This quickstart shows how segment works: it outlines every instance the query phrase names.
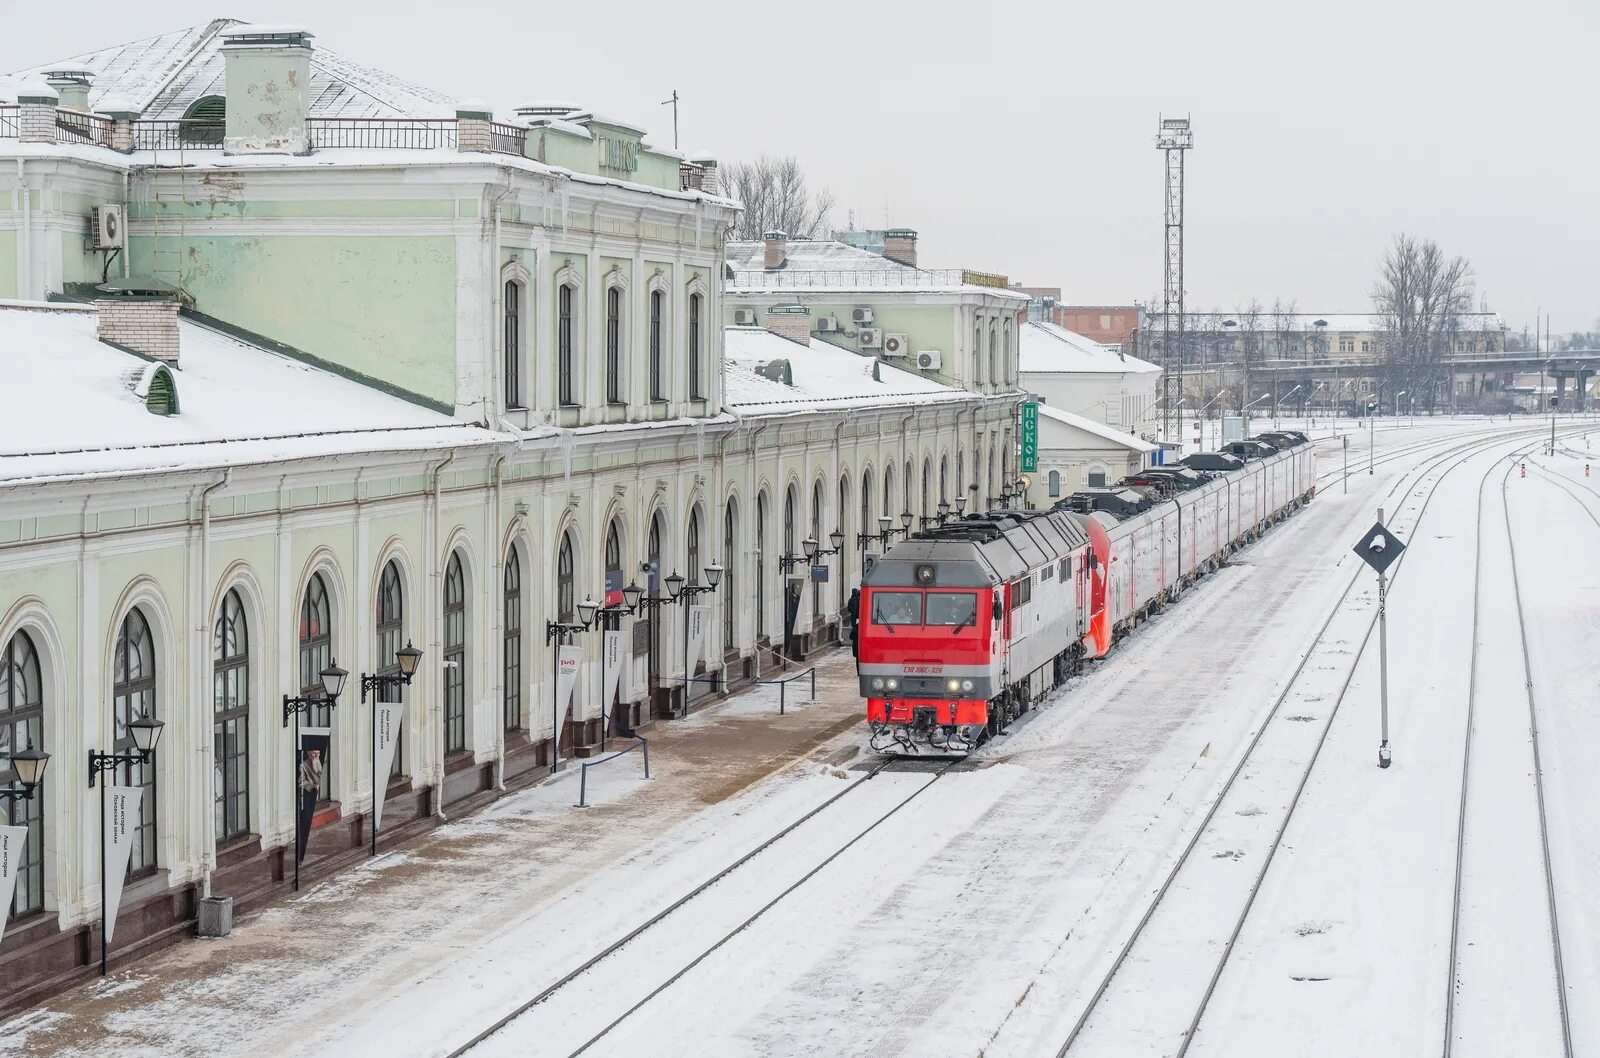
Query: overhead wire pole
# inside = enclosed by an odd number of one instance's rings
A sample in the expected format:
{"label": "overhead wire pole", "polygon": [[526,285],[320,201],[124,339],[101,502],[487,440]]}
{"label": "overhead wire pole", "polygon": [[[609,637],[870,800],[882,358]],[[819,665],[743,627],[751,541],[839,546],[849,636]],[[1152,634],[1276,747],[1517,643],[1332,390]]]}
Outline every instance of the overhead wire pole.
{"label": "overhead wire pole", "polygon": [[1162,432],[1164,441],[1181,443],[1181,413],[1179,402],[1183,396],[1184,293],[1183,284],[1183,238],[1184,156],[1194,143],[1188,117],[1181,119],[1161,119],[1156,146],[1165,154],[1165,196],[1164,235],[1165,249],[1162,362]]}

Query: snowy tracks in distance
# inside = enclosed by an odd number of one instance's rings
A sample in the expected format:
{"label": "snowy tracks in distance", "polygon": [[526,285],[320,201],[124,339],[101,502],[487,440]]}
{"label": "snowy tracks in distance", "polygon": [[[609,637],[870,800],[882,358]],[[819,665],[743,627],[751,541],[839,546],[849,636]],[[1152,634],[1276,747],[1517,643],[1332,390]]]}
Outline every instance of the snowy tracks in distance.
{"label": "snowy tracks in distance", "polygon": [[[1512,529],[1510,483],[1514,463],[1487,474],[1480,493],[1471,688],[1461,778],[1455,886],[1452,913],[1450,976],[1443,1044],[1445,1058],[1526,1054],[1574,1056],[1541,763],[1538,700],[1552,692],[1535,674],[1529,649],[1519,557]],[[1518,501],[1525,502],[1532,490],[1524,487]],[[1492,478],[1497,501],[1488,499]],[[1493,605],[1509,597],[1515,606]],[[1514,614],[1516,635],[1507,625]]]}
{"label": "snowy tracks in distance", "polygon": [[811,811],[537,994],[500,1023],[451,1053],[453,1058],[469,1053],[475,1058],[579,1055],[595,1048],[633,1014],[685,977],[800,887],[900,813],[960,763],[888,762],[878,763],[868,775]]}

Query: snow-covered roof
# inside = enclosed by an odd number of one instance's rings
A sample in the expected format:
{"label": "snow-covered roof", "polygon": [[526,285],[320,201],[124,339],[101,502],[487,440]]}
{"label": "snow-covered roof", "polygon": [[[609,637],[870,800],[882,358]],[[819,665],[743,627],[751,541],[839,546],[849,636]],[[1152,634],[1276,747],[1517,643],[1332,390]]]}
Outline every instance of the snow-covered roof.
{"label": "snow-covered roof", "polygon": [[[1155,451],[1158,446],[1143,440],[1133,434],[1122,432],[1090,418],[1052,407],[1041,403],[1038,407],[1039,414],[1045,418],[1090,434],[1103,441],[1110,442],[1135,452],[1144,453]],[[1040,448],[1052,447],[1041,442]]]}
{"label": "snow-covered roof", "polygon": [[[726,401],[736,413],[799,412],[824,408],[843,408],[936,403],[969,400],[974,395],[923,376],[812,338],[808,344],[801,344],[757,327],[730,327],[725,329]],[[757,373],[755,369],[779,359],[790,362],[792,386]],[[876,364],[878,377],[872,375]]]}
{"label": "snow-covered roof", "polygon": [[494,433],[242,341],[186,319],[180,320],[180,367],[173,373],[180,411],[167,417],[151,413],[134,391],[149,371],[150,362],[97,340],[95,311],[90,307],[0,302],[0,362],[12,398],[0,423],[0,480],[6,482],[251,463],[351,452],[438,448],[493,441]]}
{"label": "snow-covered roof", "polygon": [[[1383,324],[1380,318],[1369,313],[1276,313],[1263,309],[1257,317],[1255,330],[1275,332],[1281,330],[1313,334],[1318,331],[1318,321],[1323,322],[1323,332],[1374,332],[1382,330]],[[1185,312],[1183,317],[1186,331],[1208,331],[1240,333],[1246,324],[1245,316],[1238,312]],[[1498,330],[1502,324],[1499,314],[1492,312],[1473,312],[1462,314],[1461,330]],[[1164,314],[1158,311],[1147,313],[1144,329],[1148,332],[1161,330]],[[1233,321],[1234,327],[1224,327],[1226,321]]]}
{"label": "snow-covered roof", "polygon": [[885,289],[924,290],[957,290],[969,287],[1016,300],[1019,305],[1027,300],[1026,296],[1000,287],[979,286],[965,282],[963,270],[937,270],[914,267],[835,240],[790,239],[785,242],[785,263],[778,269],[766,270],[764,241],[731,241],[726,244],[726,263],[733,273],[732,288],[751,290],[793,289],[855,291]]}
{"label": "snow-covered roof", "polygon": [[[250,24],[232,18],[218,20],[82,54],[33,68],[40,71],[70,65],[90,66],[97,72],[89,93],[89,106],[95,110],[106,97],[121,96],[132,101],[147,119],[179,118],[201,97],[224,94],[223,35]],[[383,71],[357,63],[318,45],[311,54],[310,116],[315,117],[453,117],[457,98],[404,80]]]}
{"label": "snow-covered roof", "polygon": [[1030,320],[1019,330],[1019,370],[1024,373],[1138,373],[1159,372],[1158,366],[1129,355],[1120,353],[1088,338],[1051,323]]}

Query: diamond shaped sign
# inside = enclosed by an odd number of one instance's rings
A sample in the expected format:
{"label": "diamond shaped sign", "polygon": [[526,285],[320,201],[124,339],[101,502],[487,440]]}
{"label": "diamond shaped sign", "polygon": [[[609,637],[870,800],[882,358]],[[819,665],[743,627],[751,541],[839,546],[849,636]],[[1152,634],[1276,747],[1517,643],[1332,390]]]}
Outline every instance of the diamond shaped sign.
{"label": "diamond shaped sign", "polygon": [[1352,550],[1377,573],[1382,574],[1399,558],[1406,546],[1398,537],[1394,535],[1380,522],[1375,522],[1373,527],[1365,533]]}

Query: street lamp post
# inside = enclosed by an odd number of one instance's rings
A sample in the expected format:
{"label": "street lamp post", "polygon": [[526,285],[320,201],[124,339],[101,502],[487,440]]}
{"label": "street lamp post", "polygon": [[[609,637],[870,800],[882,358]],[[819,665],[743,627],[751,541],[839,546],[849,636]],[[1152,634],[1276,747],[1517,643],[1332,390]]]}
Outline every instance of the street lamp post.
{"label": "street lamp post", "polygon": [[584,601],[577,604],[579,621],[546,621],[546,645],[556,645],[552,653],[552,692],[551,775],[558,773],[561,768],[559,749],[560,721],[560,694],[559,690],[560,646],[569,645],[568,638],[588,630],[592,626],[599,605],[587,596]]}
{"label": "street lamp post", "polygon": [[[107,783],[98,781],[99,773],[112,771],[121,765],[147,762],[153,753],[160,738],[165,723],[150,716],[143,716],[125,725],[136,746],[133,753],[99,753],[93,749],[88,750],[88,775],[91,788],[99,785],[101,817],[100,838],[100,965],[102,978],[106,975],[108,963],[107,918],[107,872],[105,838],[106,792]],[[42,774],[45,761],[40,761],[35,772],[35,787]],[[30,797],[32,791],[24,780],[24,786],[29,790],[23,799]],[[23,774],[19,768],[19,778]]]}
{"label": "street lamp post", "polygon": [[[410,685],[422,656],[422,651],[415,648],[408,638],[406,646],[395,651],[395,662],[399,671],[395,674],[360,674],[361,701],[365,704],[370,692],[372,697],[372,762],[373,802],[370,821],[370,855],[376,856],[377,821],[380,798],[386,799],[387,787],[387,776],[381,776],[378,761],[378,708],[382,695]],[[443,793],[443,776],[441,771],[439,790],[435,793],[442,803]]]}
{"label": "street lamp post", "polygon": [[291,783],[296,805],[294,858],[295,862],[294,888],[297,892],[300,887],[300,864],[301,856],[298,809],[299,795],[300,716],[320,704],[334,709],[350,674],[330,658],[329,666],[318,674],[323,695],[319,697],[311,697],[283,695],[282,726],[287,726],[291,717],[294,721],[294,735],[291,756],[292,772]]}
{"label": "street lamp post", "polygon": [[[724,567],[714,563],[703,567],[707,585],[689,584],[675,572],[667,578],[668,591],[672,600],[684,606],[685,624],[685,643],[684,712],[688,711],[691,687],[692,673],[690,658],[690,608],[695,598],[702,594],[714,592],[720,582]],[[811,541],[814,548],[816,541]]]}

